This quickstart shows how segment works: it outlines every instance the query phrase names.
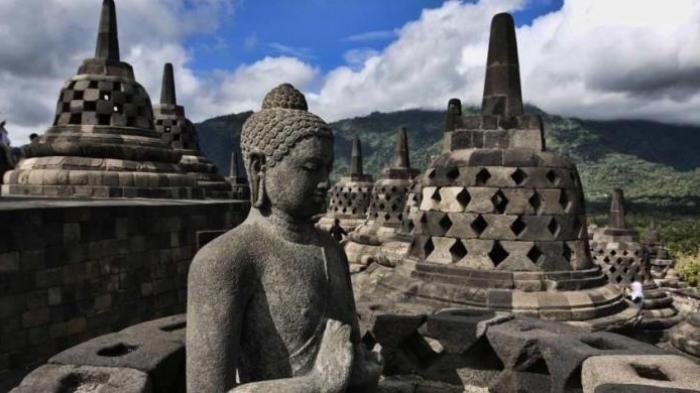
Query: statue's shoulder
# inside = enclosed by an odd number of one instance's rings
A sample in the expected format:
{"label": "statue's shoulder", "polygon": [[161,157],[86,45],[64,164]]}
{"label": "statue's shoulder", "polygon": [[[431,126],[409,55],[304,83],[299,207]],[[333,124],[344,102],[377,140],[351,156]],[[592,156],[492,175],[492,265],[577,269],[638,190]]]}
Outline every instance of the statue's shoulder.
{"label": "statue's shoulder", "polygon": [[201,269],[209,271],[214,271],[222,273],[233,271],[243,272],[252,262],[256,260],[255,256],[263,237],[258,224],[245,222],[235,228],[214,239],[196,253],[190,269]]}

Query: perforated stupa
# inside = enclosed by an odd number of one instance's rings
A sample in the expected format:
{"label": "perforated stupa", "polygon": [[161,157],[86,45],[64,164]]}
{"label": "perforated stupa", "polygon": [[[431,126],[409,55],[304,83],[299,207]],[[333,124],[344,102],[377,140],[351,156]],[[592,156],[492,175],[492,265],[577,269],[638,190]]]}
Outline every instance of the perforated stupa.
{"label": "perforated stupa", "polygon": [[588,247],[585,208],[581,184],[575,164],[567,158],[545,149],[542,122],[539,117],[523,113],[515,31],[512,17],[508,14],[495,15],[492,23],[481,116],[460,116],[458,100],[451,100],[442,154],[434,160],[422,178],[422,195],[419,212],[413,221],[413,241],[408,258],[391,274],[380,280],[380,287],[401,293],[406,301],[440,307],[456,307],[480,310],[501,310],[548,319],[567,321],[597,329],[627,324],[636,316],[617,288],[609,285],[600,268],[592,263]]}
{"label": "perforated stupa", "polygon": [[681,318],[673,303],[673,298],[658,286],[652,277],[649,250],[640,241],[639,233],[635,229],[627,227],[625,216],[625,203],[624,194],[621,189],[616,189],[612,192],[609,220],[609,226],[595,229],[591,245],[594,262],[600,266],[608,277],[611,283],[626,286],[635,281],[641,281],[644,295],[640,327],[647,330],[657,330],[666,329],[678,323]]}
{"label": "perforated stupa", "polygon": [[209,160],[200,149],[198,133],[194,124],[186,117],[184,107],[177,104],[173,65],[167,62],[164,67],[162,83],[160,104],[156,104],[153,108],[155,123],[155,128],[162,140],[171,145],[174,150],[182,154],[180,166],[189,174],[196,178],[198,188],[202,189],[206,198],[232,198],[232,192],[231,185],[223,177],[218,174],[216,165]]}
{"label": "perforated stupa", "polygon": [[381,245],[396,238],[397,232],[401,226],[406,202],[413,180],[419,173],[418,169],[411,168],[409,154],[406,128],[402,127],[397,132],[396,137],[395,154],[393,163],[383,171],[382,177],[376,181],[372,190],[370,203],[366,215],[366,221],[350,234],[350,239],[344,247],[350,263],[364,265],[381,258],[379,254]]}
{"label": "perforated stupa", "polygon": [[365,174],[363,168],[363,161],[361,143],[360,138],[353,138],[350,166],[347,175],[341,177],[338,181],[329,191],[329,200],[327,211],[324,217],[322,217],[318,224],[320,228],[327,230],[333,225],[335,219],[338,219],[342,228],[348,232],[352,231],[365,221],[367,210],[370,204],[374,182],[373,177],[369,174]]}
{"label": "perforated stupa", "polygon": [[53,124],[38,141],[26,147],[26,157],[15,169],[4,174],[3,195],[22,195],[64,197],[130,197],[189,198],[196,195],[194,178],[184,173],[179,164],[181,155],[160,139],[155,130],[151,101],[147,92],[135,79],[132,67],[120,60],[115,4],[113,0],[103,0],[95,57],[83,61],[76,75],[67,81],[61,91]]}

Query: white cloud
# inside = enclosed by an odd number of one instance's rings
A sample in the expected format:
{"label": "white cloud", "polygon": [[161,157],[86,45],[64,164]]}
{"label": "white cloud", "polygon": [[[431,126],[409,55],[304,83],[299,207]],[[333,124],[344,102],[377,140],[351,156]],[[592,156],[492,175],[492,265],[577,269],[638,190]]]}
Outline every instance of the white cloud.
{"label": "white cloud", "polygon": [[[697,0],[677,0],[661,3],[655,0],[566,0],[563,9],[538,18],[530,25],[517,29],[524,99],[551,113],[595,119],[640,118],[675,122],[700,124],[700,5]],[[490,18],[499,11],[514,11],[532,4],[532,0],[482,0],[476,4],[451,1],[437,9],[424,11],[418,20],[409,23],[399,30],[398,38],[381,53],[367,58],[361,67],[341,67],[330,72],[318,94],[312,95],[313,107],[330,119],[366,114],[374,110],[386,111],[410,108],[445,108],[449,97],[458,97],[468,104],[478,105],[481,100]]]}

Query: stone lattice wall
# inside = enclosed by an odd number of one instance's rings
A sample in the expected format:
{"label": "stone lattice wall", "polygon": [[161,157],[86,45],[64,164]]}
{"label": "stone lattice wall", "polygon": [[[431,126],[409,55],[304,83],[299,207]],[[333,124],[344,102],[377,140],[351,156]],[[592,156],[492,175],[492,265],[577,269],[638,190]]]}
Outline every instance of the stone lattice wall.
{"label": "stone lattice wall", "polygon": [[188,266],[196,250],[196,231],[229,229],[240,223],[247,213],[248,204],[240,201],[82,201],[0,200],[0,375],[43,362],[53,354],[95,336],[118,330],[141,321],[184,312]]}

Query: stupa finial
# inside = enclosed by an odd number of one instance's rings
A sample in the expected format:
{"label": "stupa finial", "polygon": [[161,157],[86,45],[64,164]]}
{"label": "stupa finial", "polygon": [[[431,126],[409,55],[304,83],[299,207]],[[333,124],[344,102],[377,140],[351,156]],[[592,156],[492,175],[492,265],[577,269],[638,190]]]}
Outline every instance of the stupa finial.
{"label": "stupa finial", "polygon": [[363,175],[363,162],[361,142],[357,135],[353,140],[351,156],[350,169],[350,175]]}
{"label": "stupa finial", "polygon": [[447,132],[453,131],[456,129],[459,119],[462,115],[462,109],[461,102],[458,98],[453,98],[449,100],[447,112],[447,116],[445,130]]}
{"label": "stupa finial", "polygon": [[523,109],[521,88],[517,45],[514,22],[512,16],[507,13],[500,13],[493,17],[491,27],[482,110],[483,115],[517,116],[523,114]]}
{"label": "stupa finial", "polygon": [[96,58],[116,61],[120,61],[120,56],[116,14],[114,0],[103,0],[100,22],[99,21],[98,34],[95,55]]}
{"label": "stupa finial", "polygon": [[394,163],[393,168],[410,168],[410,164],[408,148],[407,133],[406,127],[400,127],[397,132]]}
{"label": "stupa finial", "polygon": [[609,225],[612,228],[626,229],[625,216],[624,195],[623,190],[619,189],[614,189],[612,194],[610,210],[610,221]]}
{"label": "stupa finial", "polygon": [[174,74],[173,67],[171,63],[166,63],[164,67],[162,82],[161,96],[160,103],[163,104],[168,104],[175,105],[177,104],[175,83],[174,78]]}

